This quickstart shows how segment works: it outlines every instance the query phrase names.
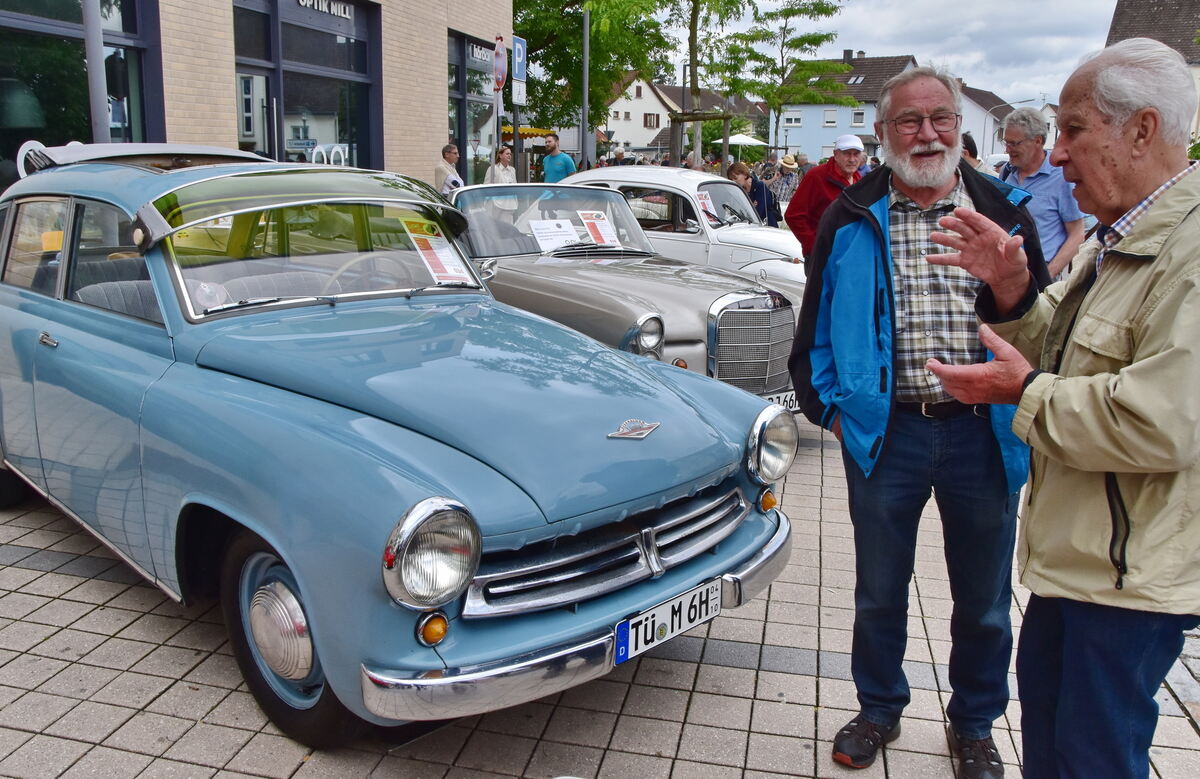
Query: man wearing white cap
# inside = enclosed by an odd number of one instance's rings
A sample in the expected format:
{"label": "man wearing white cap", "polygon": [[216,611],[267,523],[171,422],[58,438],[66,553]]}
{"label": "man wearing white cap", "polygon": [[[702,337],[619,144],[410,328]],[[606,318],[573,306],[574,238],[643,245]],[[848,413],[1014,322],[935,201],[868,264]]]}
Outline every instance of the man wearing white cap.
{"label": "man wearing white cap", "polygon": [[812,252],[820,219],[827,208],[841,193],[847,187],[863,178],[858,171],[865,158],[863,142],[855,135],[847,134],[838,137],[835,142],[833,158],[811,169],[803,178],[788,206],[785,216],[785,221],[802,245],[806,259]]}

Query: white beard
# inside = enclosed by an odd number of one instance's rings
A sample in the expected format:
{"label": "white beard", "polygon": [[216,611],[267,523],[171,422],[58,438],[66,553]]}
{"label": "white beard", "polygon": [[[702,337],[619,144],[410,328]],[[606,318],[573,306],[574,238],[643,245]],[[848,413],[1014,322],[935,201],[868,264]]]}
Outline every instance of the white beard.
{"label": "white beard", "polygon": [[[903,152],[891,149],[886,132],[882,141],[888,163],[896,177],[910,187],[920,189],[941,187],[948,183],[953,177],[961,156],[962,148],[961,135],[957,137],[955,144],[951,147],[937,141],[926,144],[919,144]],[[931,151],[945,151],[940,161],[928,160],[917,160],[913,154]]]}

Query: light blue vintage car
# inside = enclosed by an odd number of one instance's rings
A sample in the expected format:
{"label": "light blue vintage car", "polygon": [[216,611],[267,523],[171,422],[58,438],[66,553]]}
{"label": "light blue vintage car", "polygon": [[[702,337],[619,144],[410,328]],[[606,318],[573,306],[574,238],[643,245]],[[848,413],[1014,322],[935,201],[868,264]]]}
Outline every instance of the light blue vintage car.
{"label": "light blue vintage car", "polygon": [[287,735],[315,747],[342,743],[364,720],[381,725],[470,715],[533,700],[585,682],[756,595],[782,570],[790,550],[790,525],[771,491],[794,459],[798,436],[790,412],[699,374],[609,348],[567,328],[496,302],[456,242],[464,217],[419,181],[381,172],[267,162],[252,155],[205,147],[115,145],[26,150],[23,177],[0,197],[3,257],[0,279],[0,427],[6,471],[0,472],[0,502],[12,505],[33,489],[85,526],[144,576],[179,602],[219,596],[237,661],[258,703]]}

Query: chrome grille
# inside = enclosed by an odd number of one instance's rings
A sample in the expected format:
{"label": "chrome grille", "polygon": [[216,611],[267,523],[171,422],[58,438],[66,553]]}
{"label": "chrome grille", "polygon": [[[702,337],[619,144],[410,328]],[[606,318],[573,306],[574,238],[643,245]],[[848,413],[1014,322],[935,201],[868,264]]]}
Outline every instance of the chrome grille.
{"label": "chrome grille", "polygon": [[715,377],[754,394],[764,394],[787,389],[790,384],[787,363],[790,354],[795,327],[791,306],[785,303],[782,307],[772,308],[761,307],[764,303],[771,304],[771,298],[757,298],[748,302],[761,306],[757,308],[727,307],[717,317],[716,342],[712,352],[715,357]]}
{"label": "chrome grille", "polygon": [[746,517],[750,507],[741,490],[718,486],[699,494],[569,538],[538,543],[517,551],[483,555],[477,574],[468,589],[463,610],[463,617],[489,617],[561,607],[602,595],[658,575],[703,553],[731,534]]}

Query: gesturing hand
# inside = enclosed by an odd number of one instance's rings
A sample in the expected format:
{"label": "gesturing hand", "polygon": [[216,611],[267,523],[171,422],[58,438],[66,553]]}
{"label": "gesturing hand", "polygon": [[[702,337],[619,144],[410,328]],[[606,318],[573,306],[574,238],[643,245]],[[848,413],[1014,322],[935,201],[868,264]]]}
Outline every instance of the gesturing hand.
{"label": "gesturing hand", "polygon": [[928,360],[925,367],[937,376],[948,393],[961,402],[969,404],[989,403],[1017,403],[1022,393],[1022,383],[1033,367],[1016,349],[997,335],[986,324],[979,327],[980,342],[995,355],[994,359],[987,362],[961,366],[946,365],[935,359]]}
{"label": "gesturing hand", "polygon": [[932,264],[953,265],[962,268],[991,287],[998,304],[1014,296],[1013,302],[1020,299],[1028,287],[1029,274],[1026,255],[1022,247],[1024,240],[1020,235],[1009,236],[1004,230],[986,217],[970,209],[957,208],[952,216],[941,217],[938,224],[948,232],[932,232],[929,237],[933,242],[957,250],[953,253],[927,255],[926,260]]}

